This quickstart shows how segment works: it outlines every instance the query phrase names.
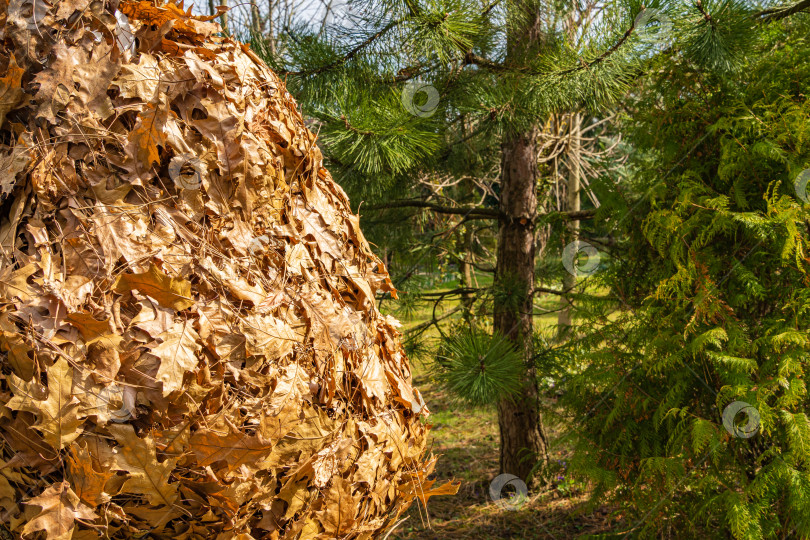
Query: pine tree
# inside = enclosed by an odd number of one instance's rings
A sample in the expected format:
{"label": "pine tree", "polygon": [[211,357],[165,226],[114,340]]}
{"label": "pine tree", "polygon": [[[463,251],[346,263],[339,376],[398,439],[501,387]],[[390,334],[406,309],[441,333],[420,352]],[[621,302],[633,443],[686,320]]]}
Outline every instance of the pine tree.
{"label": "pine tree", "polygon": [[[536,273],[537,228],[554,221],[590,217],[592,212],[543,214],[538,208],[547,208],[548,185],[538,181],[545,174],[539,163],[538,131],[551,114],[588,107],[593,111],[625,94],[659,55],[674,55],[703,70],[719,72],[738,68],[758,31],[757,20],[789,17],[801,8],[798,4],[757,13],[748,3],[716,0],[685,5],[657,3],[646,7],[632,0],[601,6],[597,14],[580,15],[579,25],[564,24],[576,6],[521,0],[489,3],[459,0],[404,1],[371,0],[347,3],[348,15],[337,25],[322,27],[304,23],[289,28],[284,51],[264,51],[301,101],[319,133],[329,165],[356,201],[367,199],[370,208],[398,211],[399,228],[387,223],[385,232],[407,246],[415,237],[402,217],[409,207],[435,215],[455,216],[451,229],[479,220],[498,220],[496,282],[489,294],[493,304],[494,328],[518,347],[526,361],[524,398],[517,402],[505,399],[498,404],[502,438],[501,466],[504,471],[527,477],[543,447],[536,402],[532,320]],[[488,187],[474,181],[443,193],[422,188],[415,178],[486,176],[495,166],[498,180]],[[480,189],[491,189],[493,197],[480,204],[473,195]],[[413,264],[402,277],[413,275]]]}
{"label": "pine tree", "polygon": [[[488,4],[453,0],[436,2],[376,2],[356,5],[357,24],[319,35],[300,28],[294,41],[298,45],[288,56],[276,59],[278,69],[287,72],[289,82],[317,120],[328,158],[342,168],[341,182],[372,199],[372,207],[423,205],[411,179],[417,170],[426,175],[481,178],[495,167],[497,207],[476,204],[475,192],[462,186],[444,205],[435,203],[427,209],[434,214],[448,212],[464,221],[498,220],[496,277],[493,298],[494,329],[522,351],[525,364],[522,399],[500,399],[501,469],[525,477],[545,450],[536,398],[532,343],[533,292],[535,283],[535,229],[539,221],[537,206],[539,169],[537,137],[543,118],[558,108],[596,102],[625,90],[631,71],[631,50],[616,46],[622,39],[616,19],[630,25],[636,12],[606,12],[591,40],[583,47],[571,47],[560,33],[559,11],[547,4],[522,1]],[[392,201],[397,195],[409,200]]]}

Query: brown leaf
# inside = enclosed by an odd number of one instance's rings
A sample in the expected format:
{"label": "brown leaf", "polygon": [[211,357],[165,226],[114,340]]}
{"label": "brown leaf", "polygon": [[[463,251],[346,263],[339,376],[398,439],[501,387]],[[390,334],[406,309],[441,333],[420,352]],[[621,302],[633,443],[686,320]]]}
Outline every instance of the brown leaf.
{"label": "brown leaf", "polygon": [[169,458],[160,463],[157,459],[155,444],[151,436],[147,436],[142,439],[136,435],[132,426],[128,424],[122,425],[108,425],[108,429],[120,445],[114,449],[115,454],[115,467],[128,473],[129,477],[122,488],[122,493],[144,495],[151,505],[172,506],[178,498],[177,485],[168,483],[178,458]]}
{"label": "brown leaf", "polygon": [[160,26],[169,21],[173,22],[172,28],[178,32],[190,37],[201,38],[219,31],[219,25],[213,23],[205,22],[206,18],[202,17],[192,17],[181,10],[182,2],[178,5],[168,1],[164,6],[156,6],[153,2],[142,0],[138,2],[129,2],[122,4],[121,9],[124,14],[133,19],[142,21],[148,25]]}
{"label": "brown leaf", "polygon": [[147,53],[141,53],[138,64],[127,64],[123,66],[118,76],[114,82],[119,88],[122,96],[129,98],[138,98],[147,103],[150,103],[158,97],[158,92],[162,74],[159,68],[155,57]]}
{"label": "brown leaf", "polygon": [[[99,119],[107,119],[114,111],[111,101],[107,94],[107,90],[113,79],[119,71],[121,66],[121,61],[116,44],[103,44],[92,51],[92,58],[76,66],[73,77],[76,83],[77,89],[76,95],[79,101]],[[87,0],[79,0],[83,3]]]}
{"label": "brown leaf", "polygon": [[[84,312],[75,312],[67,315],[66,319],[73,326],[78,329],[86,345],[91,344],[110,335],[114,331],[109,318],[101,321],[97,320],[92,314]],[[120,336],[117,336],[120,340]]]}
{"label": "brown leaf", "polygon": [[67,47],[64,41],[57,41],[50,52],[53,59],[48,67],[37,74],[33,80],[34,84],[38,84],[39,88],[34,97],[34,101],[39,104],[39,113],[51,123],[56,123],[56,114],[63,110],[69,102],[73,87],[72,73],[75,66],[79,62],[75,57],[77,51]]}
{"label": "brown leaf", "polygon": [[8,361],[17,376],[26,381],[30,381],[34,373],[34,362],[27,354],[33,350],[25,342],[19,334],[4,331],[0,333],[0,352],[6,353]]}
{"label": "brown leaf", "polygon": [[29,499],[24,504],[40,506],[42,510],[34,518],[27,522],[23,528],[23,536],[42,530],[46,531],[48,539],[59,540],[69,540],[72,536],[76,519],[92,521],[98,517],[90,508],[83,504],[71,488],[68,482],[64,481],[50,486],[38,496]]}
{"label": "brown leaf", "polygon": [[11,301],[18,299],[24,302],[30,302],[36,293],[33,288],[28,282],[28,278],[38,271],[37,265],[31,263],[17,270],[12,271],[12,267],[6,266],[0,269],[0,299]]}
{"label": "brown leaf", "polygon": [[60,20],[67,19],[77,11],[84,11],[90,3],[91,0],[59,0],[55,19]]}
{"label": "brown leaf", "polygon": [[461,483],[455,483],[449,481],[436,488],[432,487],[436,480],[428,480],[423,478],[427,475],[419,475],[417,478],[399,487],[401,492],[417,497],[425,506],[430,497],[444,495],[455,495],[458,491]]}
{"label": "brown leaf", "polygon": [[140,178],[146,178],[153,163],[160,162],[159,147],[166,145],[166,136],[164,132],[164,127],[168,119],[175,116],[174,112],[161,105],[152,103],[145,103],[133,130],[128,134],[126,150],[129,160],[128,168]]}
{"label": "brown leaf", "polygon": [[121,294],[136,290],[155,299],[162,306],[179,311],[186,309],[194,305],[195,301],[191,294],[191,282],[181,278],[171,278],[153,264],[152,264],[147,272],[132,274],[122,274],[117,277],[113,285],[113,290]]}
{"label": "brown leaf", "polygon": [[147,299],[140,302],[141,308],[140,312],[133,318],[130,324],[144,331],[153,338],[157,337],[162,333],[167,332],[174,323],[175,311],[161,306],[147,297]]}
{"label": "brown leaf", "polygon": [[297,204],[294,209],[294,215],[297,219],[302,227],[304,236],[309,236],[322,253],[329,254],[335,260],[341,260],[343,251],[340,240],[333,231],[329,229],[320,214],[309,209],[302,200],[296,200]]}
{"label": "brown leaf", "polygon": [[357,499],[352,495],[352,483],[341,477],[336,477],[325,497],[324,508],[317,515],[329,538],[340,538],[348,534],[355,525],[355,518],[358,508]]}
{"label": "brown leaf", "polygon": [[[147,238],[142,238],[141,234],[146,232],[148,217],[136,208],[123,202],[121,191],[111,191],[104,194],[111,199],[116,198],[116,201],[108,204],[98,201],[96,205],[92,219],[93,225],[91,232],[97,238],[104,255],[103,261],[106,271],[116,266],[122,257],[129,263],[130,268],[136,271],[141,271],[147,268],[146,262],[152,250]],[[94,249],[90,260],[98,257],[98,250]]]}
{"label": "brown leaf", "polygon": [[78,416],[79,402],[72,393],[73,383],[73,369],[65,359],[61,358],[47,370],[48,385],[47,390],[47,398],[43,399],[36,387],[37,382],[26,382],[12,374],[8,381],[15,396],[7,403],[8,408],[34,413],[39,421],[33,426],[42,433],[44,440],[56,450],[60,450],[78,437],[81,433],[78,429],[83,421]]}
{"label": "brown leaf", "polygon": [[163,333],[158,337],[164,341],[150,350],[151,353],[161,359],[160,367],[157,373],[156,379],[163,383],[163,393],[166,397],[173,392],[179,390],[183,387],[183,378],[187,372],[195,369],[198,363],[197,352],[201,349],[200,338],[189,322],[185,321],[181,324],[176,324],[170,331]]}
{"label": "brown leaf", "polygon": [[270,453],[273,446],[271,442],[263,440],[260,435],[248,435],[235,430],[233,425],[222,426],[222,431],[203,428],[193,433],[189,442],[201,466],[208,466],[220,461],[225,461],[229,466],[229,470],[234,470],[243,465],[253,467]]}
{"label": "brown leaf", "polygon": [[271,315],[264,315],[252,314],[247,317],[240,319],[240,327],[247,340],[246,347],[248,355],[262,355],[271,360],[277,360],[292,352],[295,343],[300,341],[295,331],[285,322]]}
{"label": "brown leaf", "polygon": [[73,443],[70,447],[70,453],[67,458],[70,466],[70,482],[79,498],[91,508],[110,502],[111,495],[104,490],[107,483],[116,474],[112,471],[105,470],[92,453],[87,446],[81,446]]}
{"label": "brown leaf", "polygon": [[15,109],[21,102],[25,94],[21,86],[21,82],[24,70],[17,65],[14,55],[10,55],[10,57],[8,69],[6,75],[0,78],[0,127],[5,122],[5,118],[7,113]]}

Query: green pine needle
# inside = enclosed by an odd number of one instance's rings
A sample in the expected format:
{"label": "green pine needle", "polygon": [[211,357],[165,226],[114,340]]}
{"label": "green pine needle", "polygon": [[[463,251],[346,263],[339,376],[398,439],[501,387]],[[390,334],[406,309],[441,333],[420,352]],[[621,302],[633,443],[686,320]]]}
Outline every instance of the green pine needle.
{"label": "green pine needle", "polygon": [[523,387],[523,376],[525,372],[525,364],[520,353],[512,343],[498,334],[491,335],[480,330],[468,331],[449,337],[442,345],[434,371],[436,377],[458,400],[473,406],[491,405],[502,399],[512,398],[518,395]]}

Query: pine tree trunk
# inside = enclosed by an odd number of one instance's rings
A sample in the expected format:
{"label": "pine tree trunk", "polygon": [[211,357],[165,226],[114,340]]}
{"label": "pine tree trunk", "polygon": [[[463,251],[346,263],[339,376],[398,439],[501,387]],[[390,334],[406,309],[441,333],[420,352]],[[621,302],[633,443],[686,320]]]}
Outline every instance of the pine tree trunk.
{"label": "pine tree trunk", "polygon": [[[580,211],[580,178],[581,174],[580,165],[581,133],[580,129],[581,121],[579,113],[572,113],[570,117],[568,154],[569,176],[567,184],[567,193],[565,209],[569,211]],[[571,324],[571,300],[567,294],[560,297],[561,307],[558,317],[558,339],[562,340],[568,335]],[[571,242],[578,241],[580,225],[579,220],[572,220],[567,223],[569,235],[566,241]],[[570,291],[576,284],[576,276],[567,272],[563,276],[563,291]]]}
{"label": "pine tree trunk", "polygon": [[522,351],[527,364],[523,394],[515,400],[503,399],[498,404],[498,412],[500,432],[500,471],[526,479],[537,460],[545,458],[546,446],[539,413],[536,374],[532,362],[533,294],[535,256],[534,227],[537,211],[536,181],[538,172],[537,157],[537,129],[507,138],[502,147],[502,157],[500,207],[504,215],[499,224],[497,259],[495,280],[500,283],[519,283],[522,292],[517,310],[506,302],[496,301],[494,311],[494,327]]}
{"label": "pine tree trunk", "polygon": [[[500,433],[500,472],[527,479],[537,461],[547,459],[546,443],[540,419],[536,373],[533,363],[533,295],[536,248],[534,230],[537,213],[538,143],[538,126],[505,136],[502,145],[500,209],[503,215],[499,221],[497,257],[495,277],[496,284],[519,283],[522,289],[517,308],[501,295],[496,296],[494,304],[494,329],[514,343],[523,354],[526,365],[523,393],[514,400],[504,399],[498,402],[498,413]],[[533,4],[516,2],[508,5],[513,21],[522,21],[508,32],[506,63],[519,67],[536,54],[542,45],[542,37],[540,13]]]}

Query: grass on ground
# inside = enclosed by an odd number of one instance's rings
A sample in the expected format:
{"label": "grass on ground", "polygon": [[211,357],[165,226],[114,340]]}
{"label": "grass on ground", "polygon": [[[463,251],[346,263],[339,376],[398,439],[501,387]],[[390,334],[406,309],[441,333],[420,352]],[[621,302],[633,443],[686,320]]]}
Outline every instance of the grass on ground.
{"label": "grass on ground", "polygon": [[[458,405],[446,391],[432,381],[429,374],[430,360],[413,361],[414,381],[422,393],[432,414],[431,450],[440,456],[435,473],[438,486],[448,480],[461,480],[458,495],[431,497],[426,510],[417,502],[411,507],[404,520],[388,538],[395,540],[468,539],[483,540],[506,539],[561,539],[578,538],[607,533],[619,518],[608,507],[586,512],[587,494],[583,486],[566,481],[563,477],[558,477],[559,483],[540,492],[530,492],[528,500],[516,509],[501,508],[492,501],[488,492],[489,485],[499,472],[499,433],[495,407],[474,408]],[[411,312],[408,321],[404,321],[404,330],[430,320],[433,305],[424,305]],[[554,448],[552,460],[564,460],[566,452],[564,445],[555,446],[553,442],[565,426],[545,426]],[[557,297],[545,296],[538,299],[536,306],[543,311],[553,309],[558,303]],[[556,312],[538,317],[537,324],[549,326],[556,322]],[[458,300],[448,300],[442,304],[438,314],[454,309]],[[451,289],[457,286],[456,282],[448,281],[432,292]],[[437,339],[435,327],[421,337],[427,340]]]}

